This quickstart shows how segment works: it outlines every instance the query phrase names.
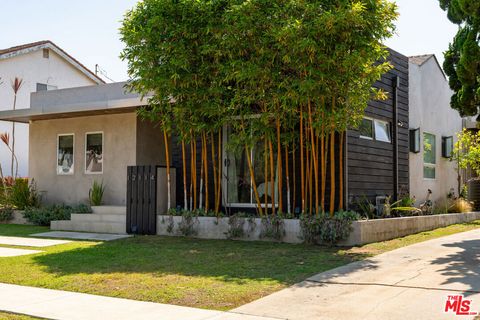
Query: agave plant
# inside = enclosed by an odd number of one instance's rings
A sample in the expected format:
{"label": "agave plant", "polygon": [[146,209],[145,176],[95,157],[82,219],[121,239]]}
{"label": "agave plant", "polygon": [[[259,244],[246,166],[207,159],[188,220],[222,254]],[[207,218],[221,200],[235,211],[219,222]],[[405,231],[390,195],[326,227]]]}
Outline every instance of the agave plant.
{"label": "agave plant", "polygon": [[92,187],[89,191],[89,196],[90,204],[93,206],[99,206],[102,204],[103,196],[105,191],[105,187],[103,183],[103,181],[99,183],[96,181],[94,181]]}

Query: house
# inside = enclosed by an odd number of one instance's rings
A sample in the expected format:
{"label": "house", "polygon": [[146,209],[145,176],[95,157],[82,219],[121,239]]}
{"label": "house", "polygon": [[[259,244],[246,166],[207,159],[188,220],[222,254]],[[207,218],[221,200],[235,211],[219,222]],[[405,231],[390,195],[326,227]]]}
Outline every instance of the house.
{"label": "house", "polygon": [[451,152],[457,139],[457,133],[462,131],[462,119],[457,111],[450,107],[450,99],[453,93],[449,87],[448,81],[434,54],[415,56],[409,58],[409,77],[410,89],[409,93],[410,109],[410,158],[409,162],[410,170],[410,194],[415,197],[417,205],[425,201],[429,190],[432,192],[430,199],[438,206],[444,206],[447,194],[452,192],[458,196],[462,183],[457,163],[450,161]]}
{"label": "house", "polygon": [[[41,41],[25,44],[5,49],[0,49],[0,110],[8,110],[13,108],[13,92],[10,83],[17,77],[23,79],[23,84],[17,95],[16,109],[30,108],[30,93],[45,90],[51,90],[72,87],[89,86],[104,83],[104,81],[66,52],[50,41]],[[19,174],[25,177],[28,173],[28,126],[24,124],[17,124],[16,129],[16,151],[19,162]],[[0,145],[0,162],[6,174],[10,175],[11,156],[7,149],[4,145]],[[13,127],[11,123],[0,122],[0,132],[11,132]]]}
{"label": "house", "polygon": [[[103,182],[106,187],[105,204],[116,206],[124,217],[118,220],[120,230],[128,229],[131,221],[125,219],[125,213],[135,207],[140,211],[149,211],[151,203],[156,203],[154,215],[165,213],[165,153],[162,128],[154,123],[141,120],[136,111],[147,103],[136,94],[127,92],[124,82],[32,93],[30,109],[0,112],[0,120],[30,124],[30,176],[35,179],[47,203],[76,203],[88,201],[89,190],[94,180]],[[343,174],[344,188],[344,207],[353,206],[359,198],[366,196],[373,202],[383,202],[388,194],[396,199],[403,190],[409,189],[409,141],[408,137],[409,101],[408,58],[392,50],[389,59],[394,67],[374,85],[390,93],[387,100],[369,102],[360,130],[348,130],[344,144]],[[222,155],[222,206],[225,211],[256,211],[250,177],[245,171],[245,154],[233,154],[224,147],[229,138],[229,129],[227,125],[223,130]],[[171,165],[176,169],[172,178],[172,207],[184,204],[181,142],[174,135],[170,142]],[[78,225],[69,222],[55,227],[62,229],[111,232],[110,226],[102,222]],[[291,212],[299,213],[300,195],[299,190],[289,205]],[[257,188],[261,188],[263,171],[260,167],[254,172]],[[158,180],[156,194],[146,194],[153,180]],[[142,184],[134,184],[134,193],[142,198],[133,198],[127,186],[142,179]],[[290,176],[298,175],[299,165],[294,168],[290,158],[289,167]],[[157,173],[139,166],[154,165],[160,167]],[[209,177],[213,176],[212,160],[208,155]],[[339,207],[339,183],[336,183],[336,207]],[[282,189],[284,209],[288,205],[286,191]],[[186,163],[190,163],[192,152],[186,151]],[[140,171],[127,171],[128,166],[136,166]],[[192,171],[190,165],[186,172],[188,181]],[[209,179],[209,188],[213,191],[213,179]],[[96,219],[94,214],[81,219]],[[335,177],[339,175],[340,169],[337,165]],[[210,197],[210,208],[215,200]],[[327,181],[327,192],[330,185]]]}

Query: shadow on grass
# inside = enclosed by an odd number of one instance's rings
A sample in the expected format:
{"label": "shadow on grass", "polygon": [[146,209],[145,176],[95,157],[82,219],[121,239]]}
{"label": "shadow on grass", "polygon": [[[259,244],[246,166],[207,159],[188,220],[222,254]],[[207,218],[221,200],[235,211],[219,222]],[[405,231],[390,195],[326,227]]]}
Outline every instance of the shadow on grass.
{"label": "shadow on grass", "polygon": [[159,277],[172,274],[190,276],[202,276],[213,277],[222,281],[235,282],[241,284],[253,279],[258,281],[273,280],[289,285],[302,280],[309,276],[367,257],[363,254],[345,254],[344,250],[324,247],[262,242],[250,242],[219,240],[207,240],[150,236],[142,236],[133,238],[101,243],[89,247],[76,249],[37,256],[33,258],[35,262],[47,268],[47,272],[59,275],[84,274],[137,273],[148,273],[155,277]]}

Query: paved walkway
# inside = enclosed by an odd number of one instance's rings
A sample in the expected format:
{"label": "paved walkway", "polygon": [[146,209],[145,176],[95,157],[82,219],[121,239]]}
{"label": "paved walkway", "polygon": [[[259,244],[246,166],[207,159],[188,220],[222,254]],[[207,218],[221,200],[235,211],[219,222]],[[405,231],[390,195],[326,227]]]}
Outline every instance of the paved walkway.
{"label": "paved walkway", "polygon": [[418,319],[472,319],[474,316],[459,316],[444,312],[447,296],[451,295],[464,294],[466,299],[472,299],[472,312],[480,311],[480,230],[474,230],[413,245],[389,252],[364,261],[351,264],[319,274],[299,284],[243,306],[232,311],[262,316],[274,317],[284,319],[389,319],[393,320]]}
{"label": "paved walkway", "polygon": [[115,234],[95,233],[78,232],[60,231],[54,231],[50,232],[32,234],[31,236],[37,237],[60,238],[66,239],[83,240],[106,241],[110,241],[115,240],[132,237],[132,235]]}
{"label": "paved walkway", "polygon": [[172,305],[137,301],[86,294],[21,286],[0,283],[0,310],[51,319],[66,320],[108,320],[112,319],[119,320],[150,320],[155,319],[164,320],[275,320],[267,317],[249,316],[210,310],[206,310]]}
{"label": "paved walkway", "polygon": [[40,253],[42,251],[34,250],[20,249],[14,248],[10,248],[0,247],[0,258],[5,257],[13,257],[25,255]]}
{"label": "paved walkway", "polygon": [[45,247],[57,245],[64,244],[71,242],[67,240],[59,240],[39,239],[27,237],[16,237],[4,236],[0,236],[0,245],[26,246],[29,247]]}

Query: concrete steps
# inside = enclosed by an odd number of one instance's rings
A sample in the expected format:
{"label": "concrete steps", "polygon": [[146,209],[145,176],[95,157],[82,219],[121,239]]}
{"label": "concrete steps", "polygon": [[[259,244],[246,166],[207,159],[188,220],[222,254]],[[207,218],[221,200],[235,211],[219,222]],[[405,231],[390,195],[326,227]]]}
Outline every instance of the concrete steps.
{"label": "concrete steps", "polygon": [[71,214],[71,220],[64,220],[52,221],[50,228],[51,230],[66,231],[75,231],[99,233],[105,233],[126,234],[126,207],[116,206],[103,206],[99,207],[92,207],[93,214]]}

